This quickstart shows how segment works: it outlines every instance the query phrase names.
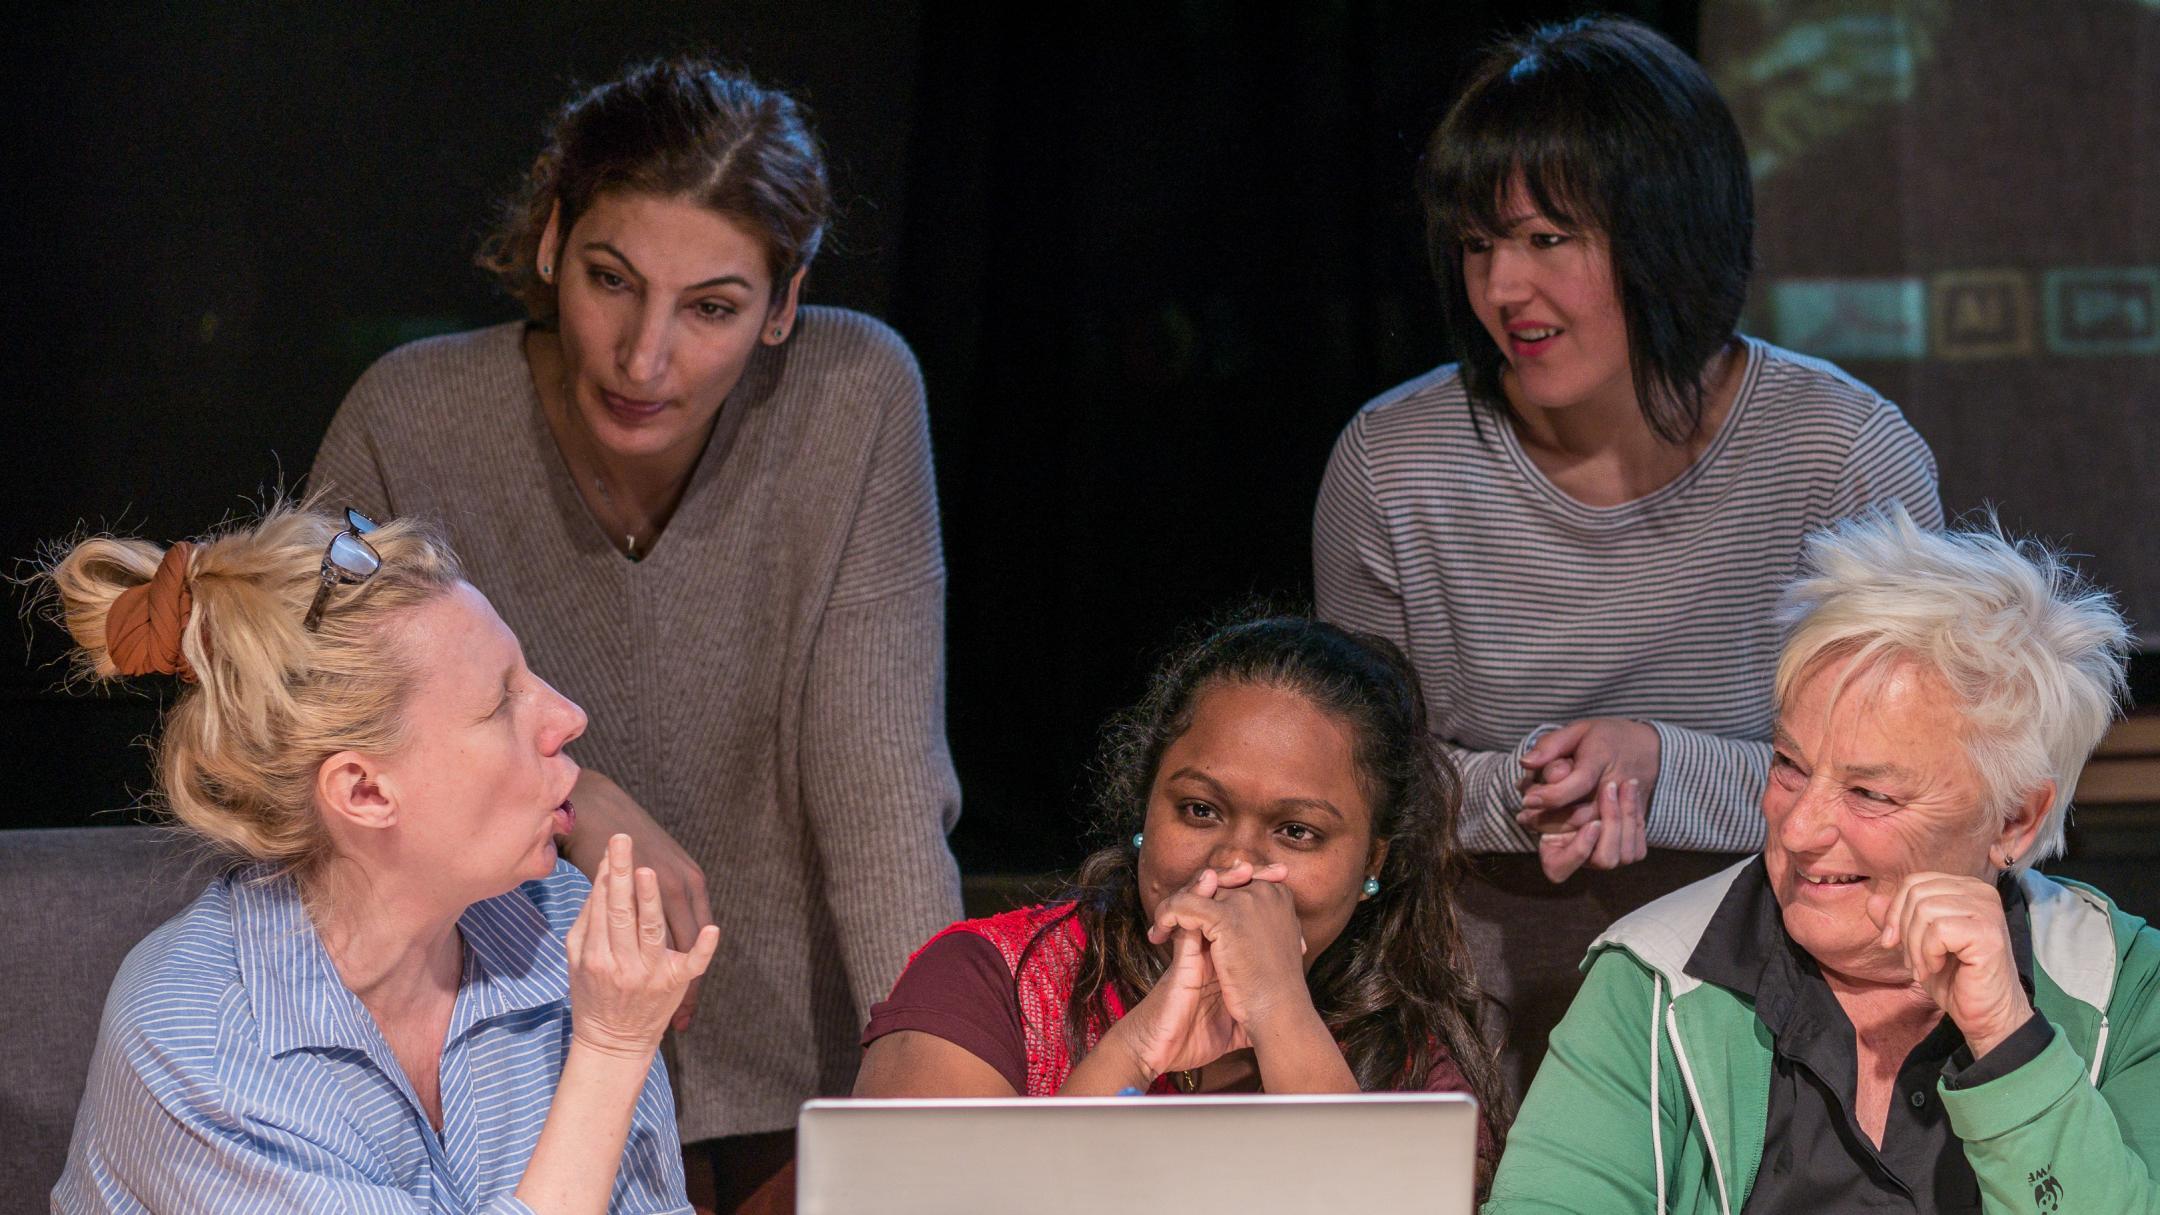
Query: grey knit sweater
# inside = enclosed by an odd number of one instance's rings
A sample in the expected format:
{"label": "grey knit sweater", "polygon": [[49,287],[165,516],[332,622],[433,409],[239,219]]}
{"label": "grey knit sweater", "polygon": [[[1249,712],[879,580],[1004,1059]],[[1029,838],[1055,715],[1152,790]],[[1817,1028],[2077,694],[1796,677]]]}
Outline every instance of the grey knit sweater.
{"label": "grey knit sweater", "polygon": [[944,838],[958,815],[959,792],[944,736],[942,560],[923,387],[906,345],[878,321],[839,309],[806,308],[785,346],[759,347],[671,521],[648,557],[634,563],[615,550],[579,498],[542,415],[516,323],[410,344],[383,357],[350,390],[317,456],[310,484],[378,516],[428,515],[445,525],[470,577],[520,637],[534,670],[588,710],[592,724],[571,753],[619,782],[704,868],[722,938],[693,1026],[674,1045],[684,1140],[790,1128],[805,1097],[846,1091],[858,1062],[857,1034],[916,946],[960,916],[957,870]]}

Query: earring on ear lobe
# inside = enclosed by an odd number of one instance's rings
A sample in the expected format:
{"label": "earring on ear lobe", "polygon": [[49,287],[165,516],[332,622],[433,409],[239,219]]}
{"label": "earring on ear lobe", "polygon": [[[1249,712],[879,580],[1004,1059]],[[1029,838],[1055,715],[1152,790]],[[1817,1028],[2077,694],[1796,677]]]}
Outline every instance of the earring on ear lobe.
{"label": "earring on ear lobe", "polygon": [[783,339],[785,335],[785,329],[781,327],[775,327],[772,331],[772,336],[773,340],[778,341]]}
{"label": "earring on ear lobe", "polygon": [[1132,846],[1137,850],[1142,847],[1145,833],[1137,832],[1132,836]]}
{"label": "earring on ear lobe", "polygon": [[1369,898],[1377,895],[1381,889],[1381,884],[1377,876],[1367,876],[1362,885],[1362,893]]}
{"label": "earring on ear lobe", "polygon": [[539,268],[539,275],[544,282],[551,281],[552,271],[552,263],[542,263]]}

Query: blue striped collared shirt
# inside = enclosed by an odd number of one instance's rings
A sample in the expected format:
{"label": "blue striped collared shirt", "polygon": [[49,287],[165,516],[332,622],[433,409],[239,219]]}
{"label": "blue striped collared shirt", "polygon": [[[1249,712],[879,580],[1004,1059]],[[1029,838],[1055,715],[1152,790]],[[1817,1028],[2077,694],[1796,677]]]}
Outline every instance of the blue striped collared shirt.
{"label": "blue striped collared shirt", "polygon": [[[466,963],[439,1066],[443,1131],[435,1132],[371,1015],[339,979],[290,878],[224,877],[130,952],[110,991],[65,1171],[51,1198],[54,1212],[207,1212],[526,1213],[531,1210],[512,1196],[545,1120],[570,1041],[567,958],[561,941],[591,888],[583,876],[562,862],[551,876],[468,908],[459,921]],[[615,1213],[688,1212],[671,1099],[663,1064],[656,1057],[640,1097],[609,1209]]]}

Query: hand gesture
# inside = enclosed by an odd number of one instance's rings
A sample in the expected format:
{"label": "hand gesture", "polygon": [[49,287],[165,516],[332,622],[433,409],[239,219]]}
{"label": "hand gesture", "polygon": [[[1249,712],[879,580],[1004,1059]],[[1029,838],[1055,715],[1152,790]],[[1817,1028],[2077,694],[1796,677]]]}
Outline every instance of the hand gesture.
{"label": "hand gesture", "polygon": [[1249,1047],[1251,1042],[1223,1004],[1219,982],[1201,937],[1197,932],[1178,932],[1171,938],[1171,964],[1151,990],[1113,1029],[1125,1036],[1142,1072],[1149,1077],[1201,1067],[1227,1053]]}
{"label": "hand gesture", "polygon": [[[1138,1069],[1150,1080],[1165,1073],[1201,1067],[1230,1052],[1251,1047],[1250,1039],[1225,1005],[1220,981],[1204,934],[1197,929],[1162,929],[1160,919],[1149,930],[1150,943],[1171,945],[1170,966],[1150,990],[1110,1031],[1131,1053]],[[1280,864],[1256,872],[1248,865],[1237,865],[1226,871],[1205,868],[1163,904],[1180,899],[1210,900],[1229,882],[1237,886],[1255,881],[1278,882],[1287,872]]]}
{"label": "hand gesture", "polygon": [[[563,849],[563,856],[597,884],[612,835],[629,834],[638,855],[645,857],[657,879],[670,942],[676,950],[689,951],[713,918],[704,874],[699,865],[620,786],[606,776],[588,768],[581,771],[571,798],[577,812],[576,824]],[[669,1025],[678,1032],[688,1028],[699,994],[700,981],[693,979]]]}
{"label": "hand gesture", "polygon": [[1563,882],[1585,864],[1595,869],[1612,869],[1641,860],[1647,854],[1644,804],[1639,784],[1631,780],[1623,784],[1606,783],[1592,801],[1584,804],[1581,825],[1575,829],[1544,832],[1537,837],[1540,866],[1550,882]]}
{"label": "hand gesture", "polygon": [[690,982],[705,971],[717,947],[718,929],[710,924],[701,930],[687,953],[670,949],[656,875],[651,868],[632,869],[633,847],[630,837],[619,833],[608,841],[605,857],[593,879],[593,889],[567,936],[573,1038],[593,1048],[620,1056],[650,1058]]}
{"label": "hand gesture", "polygon": [[1310,1008],[1303,963],[1306,948],[1290,892],[1281,883],[1288,868],[1277,863],[1256,871],[1243,860],[1224,871],[1203,871],[1217,874],[1212,890],[1198,883],[1160,903],[1148,936],[1157,944],[1183,933],[1197,933],[1203,940],[1218,982],[1223,1006],[1240,1028],[1248,1028],[1285,1009]]}
{"label": "hand gesture", "polygon": [[1655,727],[1632,719],[1606,717],[1583,719],[1547,733],[1524,755],[1523,808],[1516,821],[1540,836],[1541,863],[1550,881],[1562,881],[1585,863],[1594,868],[1616,868],[1646,856],[1646,814],[1660,768],[1661,750]]}
{"label": "hand gesture", "polygon": [[1961,1031],[1976,1059],[2026,1023],[2034,1009],[2018,977],[2001,898],[1994,886],[1979,878],[1924,871],[1906,876],[1893,896],[1875,895],[1868,900],[1868,914],[1881,928],[1878,944],[1901,952],[1915,980]]}

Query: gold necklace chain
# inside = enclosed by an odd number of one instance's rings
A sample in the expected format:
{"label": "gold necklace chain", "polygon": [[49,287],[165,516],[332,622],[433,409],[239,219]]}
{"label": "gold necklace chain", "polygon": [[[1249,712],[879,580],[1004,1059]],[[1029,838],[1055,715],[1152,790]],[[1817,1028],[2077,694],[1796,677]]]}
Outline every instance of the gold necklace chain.
{"label": "gold necklace chain", "polygon": [[[579,475],[574,465],[582,458],[587,461],[592,470],[591,479],[608,519],[597,519],[604,533],[610,531],[609,523],[624,524],[626,520],[608,487],[598,459],[587,450],[591,445],[567,404],[572,389],[566,382],[558,385],[557,398],[564,402],[559,434],[580,436],[575,446],[581,448],[574,454],[567,445],[563,450],[566,465],[572,465],[573,480]],[[645,528],[625,527],[622,536],[621,550],[633,560],[641,558],[638,533]],[[556,407],[543,395],[543,404],[553,416]]]}

